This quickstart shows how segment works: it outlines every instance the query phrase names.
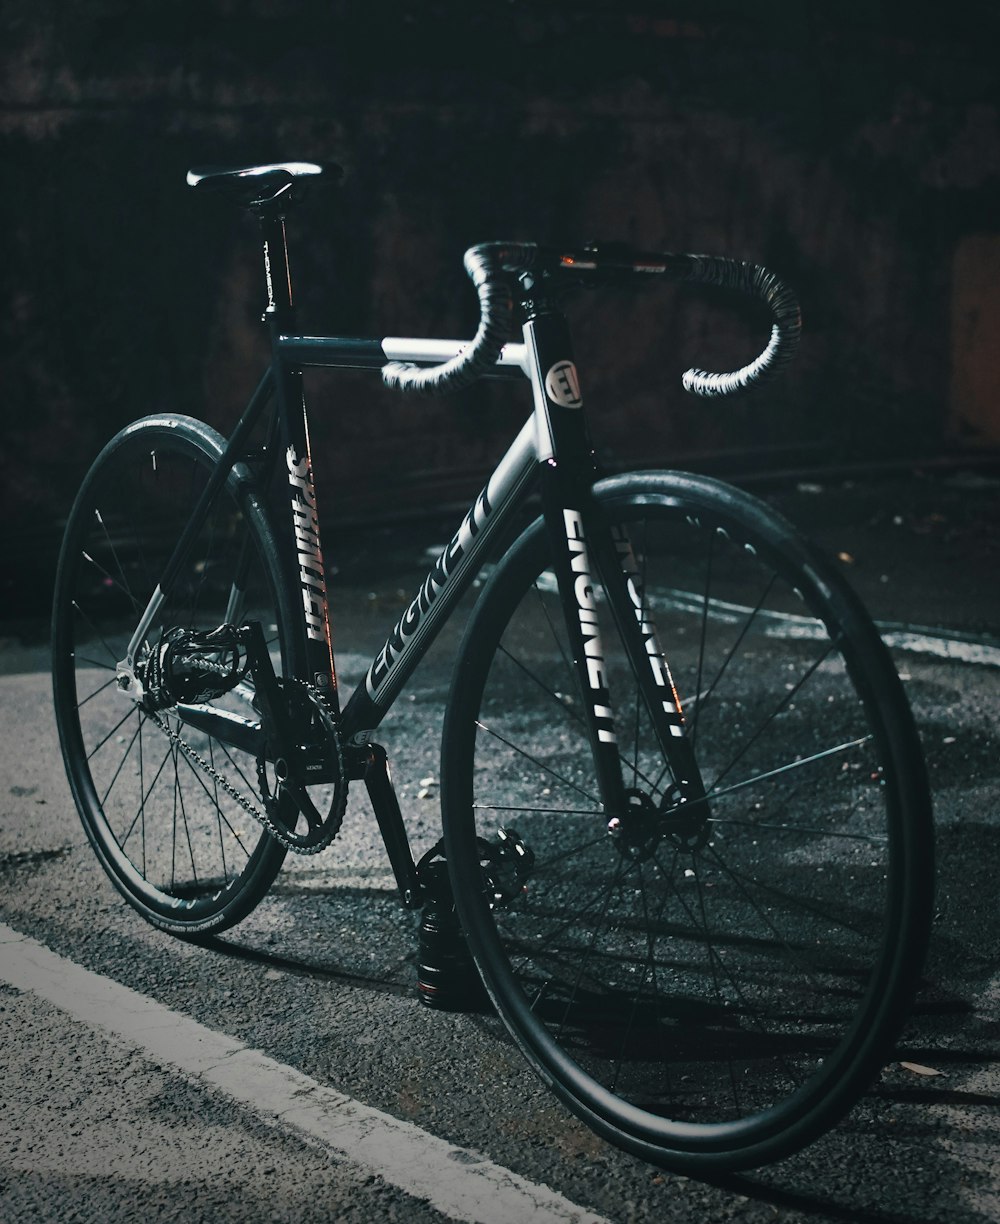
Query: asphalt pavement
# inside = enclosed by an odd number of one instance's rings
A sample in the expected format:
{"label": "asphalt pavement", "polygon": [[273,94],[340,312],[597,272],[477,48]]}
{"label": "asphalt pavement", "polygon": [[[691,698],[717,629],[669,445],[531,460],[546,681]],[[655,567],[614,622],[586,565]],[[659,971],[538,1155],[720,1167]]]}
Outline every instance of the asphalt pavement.
{"label": "asphalt pavement", "polygon": [[[145,927],[109,887],[88,847],[63,781],[50,709],[45,619],[30,603],[0,625],[0,922],[16,935],[0,941],[0,1092],[0,1219],[368,1220],[466,1218],[535,1219],[543,1205],[553,1218],[614,1220],[860,1221],[887,1224],[1000,1220],[1000,914],[995,902],[1000,828],[1000,473],[979,465],[875,475],[856,473],[753,482],[753,487],[834,554],[884,630],[918,719],[934,792],[938,858],[936,925],[923,988],[894,1059],[864,1102],[828,1136],[781,1164],[718,1185],[677,1177],[610,1149],[554,1104],[505,1038],[484,1017],[428,1013],[414,999],[413,919],[399,908],[363,799],[331,852],[287,865],[270,896],[246,922],[208,948],[180,943]],[[335,1145],[324,1129],[296,1127],[252,1093],[202,1073],[187,1050],[166,1052],[149,1035],[163,1028],[201,1040],[194,1025],[240,1047],[303,1097],[334,1093],[445,1144],[455,1169],[485,1163],[522,1198],[459,1189],[438,1203],[417,1181],[403,1189],[383,1146]],[[358,676],[451,531],[447,515],[430,514],[419,522],[370,527],[325,544],[347,610],[335,621],[347,677]],[[385,739],[417,852],[436,838],[437,741],[455,636],[439,642],[413,678],[412,699],[385,722]],[[69,988],[47,994],[38,975],[21,977],[22,936],[39,943],[35,967],[53,955]],[[132,993],[103,1025],[83,1005],[105,980]],[[128,1010],[153,1017],[141,1030],[119,1019]]]}

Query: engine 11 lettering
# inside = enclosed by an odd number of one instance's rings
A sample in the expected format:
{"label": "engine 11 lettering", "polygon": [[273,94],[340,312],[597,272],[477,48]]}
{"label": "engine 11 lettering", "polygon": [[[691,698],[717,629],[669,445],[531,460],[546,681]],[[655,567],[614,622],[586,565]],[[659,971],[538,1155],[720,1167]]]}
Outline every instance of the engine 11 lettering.
{"label": "engine 11 lettering", "polygon": [[614,730],[605,670],[605,662],[599,629],[594,590],[581,515],[574,509],[564,509],[564,521],[570,557],[571,570],[574,575],[574,594],[577,605],[588,681],[592,694],[593,709],[597,727],[598,740],[605,743],[617,743],[617,738]]}
{"label": "engine 11 lettering", "polygon": [[484,488],[450,542],[438,558],[433,568],[377,656],[366,677],[366,689],[372,698],[416,633],[426,614],[458,567],[473,539],[478,535],[492,509]]}

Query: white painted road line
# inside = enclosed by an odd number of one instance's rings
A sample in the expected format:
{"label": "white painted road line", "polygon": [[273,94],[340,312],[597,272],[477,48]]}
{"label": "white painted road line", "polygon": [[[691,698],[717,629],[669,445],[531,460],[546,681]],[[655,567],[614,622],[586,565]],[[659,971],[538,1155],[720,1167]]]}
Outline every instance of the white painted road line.
{"label": "white painted road line", "polygon": [[[700,616],[705,614],[712,620],[732,624],[754,623],[759,631],[772,638],[825,642],[829,634],[822,622],[813,617],[746,606],[717,599],[710,599],[706,608],[702,594],[675,589],[665,589],[648,601],[653,611],[672,610]],[[955,631],[880,621],[874,623],[886,646],[902,651],[933,656],[961,663],[1000,668],[1000,649],[995,640]],[[536,583],[541,590],[557,593],[556,576],[547,570]]]}
{"label": "white painted road line", "polygon": [[[990,667],[1000,667],[1000,647],[982,638],[959,632],[879,621],[875,624],[886,646],[913,653],[926,654],[959,662]],[[708,601],[707,613],[710,619],[739,625],[754,620],[766,636],[787,639],[810,640],[826,640],[828,635],[825,626],[817,618],[765,609],[757,609],[716,599]],[[678,590],[669,590],[658,600],[651,601],[655,610],[665,608],[701,615],[704,610],[702,595]]]}
{"label": "white painted road line", "polygon": [[529,1219],[533,1224],[608,1224],[603,1218],[581,1208],[545,1186],[534,1184],[471,1150],[461,1148],[329,1088],[233,1038],[214,1031],[114,981],[84,968],[0,923],[0,981],[40,997],[78,1021],[122,1039],[151,1058],[204,1085],[212,1086],[268,1122],[322,1144],[333,1157],[371,1171],[411,1196],[425,1200],[446,1216],[479,1224],[501,1224]]}

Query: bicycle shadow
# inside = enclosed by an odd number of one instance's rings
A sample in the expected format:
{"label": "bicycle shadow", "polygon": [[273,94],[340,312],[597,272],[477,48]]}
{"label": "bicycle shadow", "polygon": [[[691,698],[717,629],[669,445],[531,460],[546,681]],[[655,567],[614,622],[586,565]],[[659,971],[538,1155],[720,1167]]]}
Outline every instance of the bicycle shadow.
{"label": "bicycle shadow", "polygon": [[[260,946],[252,929],[252,919],[246,922],[239,936],[209,935],[197,940],[202,946],[232,959],[263,966],[307,979],[330,981],[387,995],[416,997],[416,916],[401,907],[393,894],[381,888],[336,887],[334,897],[303,889],[298,897],[296,923],[319,927],[345,928],[345,919],[363,911],[366,921],[361,930],[372,937],[372,915],[393,907],[404,920],[390,923],[393,929],[390,938],[377,940],[385,955],[377,959],[374,966],[360,961],[370,945],[352,939],[342,942],[340,956],[268,951]],[[298,890],[286,883],[279,894],[286,899],[297,895]],[[314,922],[307,917],[309,910],[321,910]]]}
{"label": "bicycle shadow", "polygon": [[[994,903],[993,865],[1000,860],[1000,829],[985,824],[957,823],[938,830],[938,915],[923,985],[908,1025],[881,1080],[848,1118],[805,1150],[773,1166],[746,1174],[688,1179],[790,1214],[862,1224],[931,1224],[942,1218],[947,1205],[951,1219],[981,1218],[969,1200],[978,1193],[991,1194],[994,1182],[974,1157],[995,1143],[1000,1055],[1000,1001],[990,989],[1000,962],[1000,919]],[[239,940],[212,936],[203,943],[226,956],[288,973],[399,998],[411,998],[416,1009],[417,914],[405,911],[389,888],[334,884],[327,891],[286,880],[277,899],[284,951],[262,947],[261,931],[274,929],[274,917],[256,933],[245,923]],[[508,1044],[495,1018],[470,1013],[464,1023]],[[906,1061],[941,1074],[926,1077],[900,1066]],[[321,950],[304,941],[318,938],[324,932]]]}
{"label": "bicycle shadow", "polygon": [[[1000,999],[995,988],[1000,960],[1000,915],[996,906],[995,865],[1000,859],[1000,829],[983,823],[960,822],[937,830],[937,917],[923,982],[907,1027],[882,1078],[848,1120],[804,1152],[765,1170],[719,1178],[703,1177],[706,1183],[782,1210],[863,1224],[930,1224],[942,1218],[986,1218],[974,1203],[978,1193],[995,1202],[996,1176],[987,1170],[995,1163],[981,1154],[995,1150],[1000,1089]],[[853,1149],[869,1174],[876,1158],[882,1174],[878,1205],[861,1201],[864,1190],[840,1188],[849,1170],[834,1171]],[[915,1063],[924,1073],[902,1066]]]}

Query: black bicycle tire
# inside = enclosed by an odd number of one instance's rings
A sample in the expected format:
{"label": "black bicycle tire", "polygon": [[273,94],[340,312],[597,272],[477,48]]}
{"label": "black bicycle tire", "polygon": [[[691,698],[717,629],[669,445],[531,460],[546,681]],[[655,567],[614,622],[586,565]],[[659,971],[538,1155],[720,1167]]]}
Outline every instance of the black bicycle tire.
{"label": "black bicycle tire", "polygon": [[[108,442],[87,473],[68,518],[56,574],[52,629],[53,694],[56,720],[67,777],[83,825],[97,858],[117,890],[150,924],[180,937],[197,938],[221,932],[245,918],[264,897],[285,860],[286,849],[262,828],[252,854],[235,883],[197,915],[179,913],[166,892],[141,884],[126,855],[117,850],[114,835],[107,822],[87,762],[78,712],[70,602],[80,566],[79,547],[104,468],[127,447],[151,444],[164,450],[187,451],[191,458],[208,466],[217,461],[225,448],[225,438],[205,423],[180,414],[161,414],[141,419],[125,427]],[[294,673],[304,657],[301,620],[282,575],[279,548],[265,503],[245,464],[236,464],[223,489],[240,507],[274,604],[286,665]]]}
{"label": "black bicycle tire", "polygon": [[837,572],[822,559],[790,524],[759,500],[717,481],[681,473],[657,472],[620,476],[595,485],[595,494],[611,518],[640,506],[669,506],[743,525],[756,541],[765,540],[799,576],[811,596],[846,633],[857,676],[850,674],[878,721],[879,748],[892,765],[890,821],[894,826],[896,878],[889,890],[892,910],[881,950],[881,968],[847,1037],[807,1093],[797,1092],[774,1111],[734,1126],[722,1124],[700,1127],[635,1117],[632,1107],[594,1083],[548,1035],[532,1014],[512,974],[483,894],[474,816],[471,811],[473,760],[481,698],[495,647],[523,592],[543,564],[547,546],[540,520],[522,535],[488,580],[469,621],[456,663],[443,734],[441,779],[445,842],[458,911],[481,976],[506,1027],[541,1077],[565,1104],[607,1140],[659,1165],[689,1173],[717,1174],[761,1166],[801,1148],[840,1119],[866,1090],[902,1027],[924,957],[930,929],[933,864],[931,805],[919,741],[903,689],[889,655],[863,606]]}

